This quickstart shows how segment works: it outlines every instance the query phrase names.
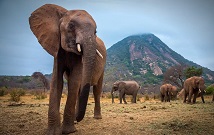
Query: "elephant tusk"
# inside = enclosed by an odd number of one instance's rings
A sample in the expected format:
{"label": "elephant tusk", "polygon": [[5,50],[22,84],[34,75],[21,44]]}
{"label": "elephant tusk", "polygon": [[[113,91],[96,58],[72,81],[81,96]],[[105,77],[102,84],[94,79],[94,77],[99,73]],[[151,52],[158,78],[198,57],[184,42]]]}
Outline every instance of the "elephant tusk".
{"label": "elephant tusk", "polygon": [[201,93],[201,90],[199,88],[199,93]]}
{"label": "elephant tusk", "polygon": [[103,57],[101,53],[96,49],[97,54],[103,59]]}
{"label": "elephant tusk", "polygon": [[77,47],[78,52],[81,52],[81,48],[79,43],[78,42]]}

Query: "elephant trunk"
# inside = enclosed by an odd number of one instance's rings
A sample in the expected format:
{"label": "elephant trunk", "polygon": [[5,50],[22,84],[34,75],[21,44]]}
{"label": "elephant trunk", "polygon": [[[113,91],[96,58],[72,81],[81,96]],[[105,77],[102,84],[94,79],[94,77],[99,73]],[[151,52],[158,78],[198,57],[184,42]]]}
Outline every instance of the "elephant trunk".
{"label": "elephant trunk", "polygon": [[88,100],[90,89],[92,79],[93,71],[95,65],[96,51],[96,45],[95,45],[91,42],[87,44],[87,48],[86,45],[83,49],[83,66],[82,79],[80,95],[79,99],[79,103],[78,112],[76,118],[77,122],[81,121],[84,117]]}

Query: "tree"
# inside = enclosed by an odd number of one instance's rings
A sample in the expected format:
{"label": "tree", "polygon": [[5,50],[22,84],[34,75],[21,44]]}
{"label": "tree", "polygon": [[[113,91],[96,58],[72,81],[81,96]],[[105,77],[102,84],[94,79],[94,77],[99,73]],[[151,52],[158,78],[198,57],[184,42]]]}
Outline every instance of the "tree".
{"label": "tree", "polygon": [[33,78],[38,79],[43,83],[44,89],[44,93],[45,91],[45,89],[50,89],[50,85],[48,79],[40,72],[34,72],[32,75]]}
{"label": "tree", "polygon": [[182,89],[183,87],[185,77],[183,72],[186,68],[186,66],[184,65],[175,65],[177,66],[173,66],[168,69],[167,70],[164,74],[164,78],[163,83],[170,83],[175,85]]}
{"label": "tree", "polygon": [[211,85],[206,88],[206,94],[210,95],[208,94],[214,94],[214,84]]}
{"label": "tree", "polygon": [[202,68],[198,68],[191,66],[193,67],[188,67],[184,72],[185,77],[188,78],[192,77],[193,76],[201,76],[203,72],[203,69]]}

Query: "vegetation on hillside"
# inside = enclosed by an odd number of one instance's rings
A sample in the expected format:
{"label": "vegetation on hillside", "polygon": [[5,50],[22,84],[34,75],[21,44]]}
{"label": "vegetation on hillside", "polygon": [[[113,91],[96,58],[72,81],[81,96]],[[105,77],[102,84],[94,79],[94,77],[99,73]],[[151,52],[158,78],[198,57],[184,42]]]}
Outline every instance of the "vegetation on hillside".
{"label": "vegetation on hillside", "polygon": [[203,69],[201,68],[197,68],[192,66],[192,67],[187,68],[184,72],[186,78],[189,78],[193,76],[201,76],[203,72]]}

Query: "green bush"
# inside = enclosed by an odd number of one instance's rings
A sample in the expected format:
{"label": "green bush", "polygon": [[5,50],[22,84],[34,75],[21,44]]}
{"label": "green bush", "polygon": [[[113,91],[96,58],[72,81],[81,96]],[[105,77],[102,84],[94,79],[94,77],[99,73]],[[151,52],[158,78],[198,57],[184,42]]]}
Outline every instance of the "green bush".
{"label": "green bush", "polygon": [[206,89],[206,94],[209,94],[207,95],[214,93],[214,87],[212,86],[208,86]]}
{"label": "green bush", "polygon": [[21,94],[19,90],[15,89],[11,91],[10,94],[11,98],[9,99],[12,101],[19,102],[20,100]]}
{"label": "green bush", "polygon": [[7,94],[7,88],[5,87],[1,87],[0,90],[0,96],[3,96]]}
{"label": "green bush", "polygon": [[35,96],[35,99],[39,100],[47,98],[47,94],[41,91],[35,91],[33,95]]}
{"label": "green bush", "polygon": [[25,90],[21,88],[17,89],[17,90],[20,96],[24,96],[26,94],[26,90]]}

